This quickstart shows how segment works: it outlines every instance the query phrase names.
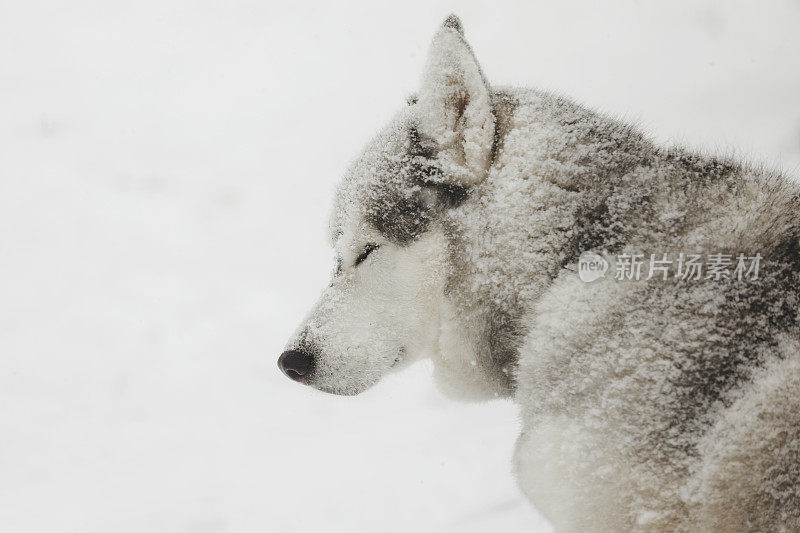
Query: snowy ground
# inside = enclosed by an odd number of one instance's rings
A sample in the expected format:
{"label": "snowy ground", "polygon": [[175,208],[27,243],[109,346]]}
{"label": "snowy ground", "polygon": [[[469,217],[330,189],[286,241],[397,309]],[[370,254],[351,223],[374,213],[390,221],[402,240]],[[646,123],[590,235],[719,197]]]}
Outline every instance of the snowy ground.
{"label": "snowy ground", "polygon": [[637,120],[658,139],[737,153],[797,172],[800,161],[800,2],[626,2],[536,3],[350,2],[343,6],[239,0],[226,3],[184,0],[123,2],[2,2],[0,14],[0,532],[32,532],[497,531],[528,531],[548,528],[517,492],[509,468],[518,421],[511,403],[459,404],[442,398],[433,386],[428,365],[421,364],[354,399],[328,396],[297,386],[279,374],[274,360],[325,282],[332,266],[324,235],[331,190],[348,161],[415,88],[429,38],[448,12],[457,10],[490,82],[529,85],[558,90],[599,109]]}

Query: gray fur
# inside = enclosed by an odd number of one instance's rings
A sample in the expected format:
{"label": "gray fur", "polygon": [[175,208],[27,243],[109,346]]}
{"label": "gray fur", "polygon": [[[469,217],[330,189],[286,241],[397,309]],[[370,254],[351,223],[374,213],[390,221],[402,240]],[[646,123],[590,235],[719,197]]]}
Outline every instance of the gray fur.
{"label": "gray fur", "polygon": [[[800,301],[800,188],[787,176],[723,158],[657,146],[635,127],[594,112],[559,96],[532,90],[492,88],[490,94],[493,135],[486,177],[465,180],[457,167],[460,145],[437,142],[416,97],[353,163],[337,194],[331,232],[335,243],[356,221],[363,221],[400,249],[410,249],[431,233],[444,235],[442,309],[453,309],[459,325],[450,328],[474,356],[471,368],[439,338],[433,358],[444,388],[457,394],[460,378],[483,387],[485,395],[512,395],[522,410],[523,429],[514,461],[522,490],[560,530],[800,530],[800,366],[798,308]],[[744,253],[763,257],[758,281],[666,280],[618,282],[610,277],[588,285],[578,280],[573,267],[580,253],[589,250],[605,253]],[[464,33],[459,21],[450,17],[440,32],[457,47]],[[331,333],[307,333],[328,319],[313,319],[298,339],[326,339]],[[463,102],[444,102],[463,115],[468,95]],[[359,392],[351,387],[324,387],[328,391]],[[461,57],[472,54],[465,42]]]}

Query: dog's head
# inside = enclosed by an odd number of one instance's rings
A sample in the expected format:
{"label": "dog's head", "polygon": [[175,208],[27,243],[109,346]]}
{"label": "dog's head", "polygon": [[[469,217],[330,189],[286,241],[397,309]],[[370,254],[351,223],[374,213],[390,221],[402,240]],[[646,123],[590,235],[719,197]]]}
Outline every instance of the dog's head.
{"label": "dog's head", "polygon": [[440,327],[439,312],[448,272],[448,244],[443,219],[452,210],[468,200],[471,190],[484,180],[491,161],[495,132],[490,90],[464,36],[459,20],[451,15],[433,38],[419,93],[367,147],[350,168],[338,190],[331,223],[331,238],[336,254],[336,267],[330,284],[279,360],[279,366],[288,377],[331,393],[356,394],[372,385],[391,369],[437,350]]}

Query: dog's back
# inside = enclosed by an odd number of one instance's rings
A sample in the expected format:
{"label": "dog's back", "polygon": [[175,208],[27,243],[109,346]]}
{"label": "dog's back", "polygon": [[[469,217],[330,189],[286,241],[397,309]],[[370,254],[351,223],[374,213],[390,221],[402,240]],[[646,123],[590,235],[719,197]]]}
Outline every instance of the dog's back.
{"label": "dog's back", "polygon": [[[633,129],[594,114],[559,98],[530,92],[526,100],[518,94],[513,119],[528,135],[508,133],[497,163],[502,170],[489,176],[487,210],[507,211],[508,197],[495,191],[528,192],[533,198],[518,201],[520,210],[528,210],[528,229],[516,229],[517,242],[506,242],[534,264],[563,267],[550,285],[536,289],[523,326],[529,330],[519,358],[516,397],[523,409],[524,428],[515,459],[522,488],[555,524],[574,530],[666,529],[751,530],[800,529],[800,360],[797,313],[800,290],[800,205],[797,186],[786,178],[724,160],[655,148]],[[580,252],[592,251],[622,258],[643,257],[641,276],[636,280],[619,262],[600,280],[585,284],[572,269]],[[691,255],[727,261],[724,275],[702,270],[699,279],[682,279],[674,263]],[[650,257],[672,264],[647,280]],[[747,259],[749,272],[734,272],[738,258]],[[525,150],[527,141],[544,148]]]}

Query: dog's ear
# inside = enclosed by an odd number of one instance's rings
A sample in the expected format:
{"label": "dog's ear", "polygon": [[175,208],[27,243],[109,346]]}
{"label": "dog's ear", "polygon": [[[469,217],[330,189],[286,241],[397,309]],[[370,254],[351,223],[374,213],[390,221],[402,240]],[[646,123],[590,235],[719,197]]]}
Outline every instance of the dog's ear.
{"label": "dog's ear", "polygon": [[465,40],[460,20],[452,14],[445,21],[433,39],[424,71],[415,109],[421,134],[434,141],[446,176],[464,186],[475,185],[485,178],[490,164],[495,131],[495,122],[492,110],[490,88],[470,47]]}

